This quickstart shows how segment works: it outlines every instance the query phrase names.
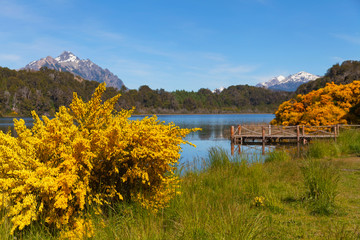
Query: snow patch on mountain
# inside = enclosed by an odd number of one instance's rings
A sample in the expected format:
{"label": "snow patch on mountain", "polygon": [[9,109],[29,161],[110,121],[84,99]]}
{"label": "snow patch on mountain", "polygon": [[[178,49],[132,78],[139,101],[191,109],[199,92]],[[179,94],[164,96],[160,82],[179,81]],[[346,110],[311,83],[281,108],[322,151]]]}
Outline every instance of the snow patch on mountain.
{"label": "snow patch on mountain", "polygon": [[257,84],[256,86],[259,87],[267,88],[275,90],[280,90],[287,91],[291,92],[296,90],[300,85],[307,82],[312,81],[320,77],[320,76],[315,75],[302,71],[297,73],[296,73],[287,77],[285,77],[281,75],[277,77],[275,77],[265,82]]}
{"label": "snow patch on mountain", "polygon": [[[68,62],[79,63],[81,60],[76,56],[72,53],[68,51],[64,51],[61,55],[55,58],[55,60],[59,62],[60,63]],[[85,61],[87,60],[82,60]]]}

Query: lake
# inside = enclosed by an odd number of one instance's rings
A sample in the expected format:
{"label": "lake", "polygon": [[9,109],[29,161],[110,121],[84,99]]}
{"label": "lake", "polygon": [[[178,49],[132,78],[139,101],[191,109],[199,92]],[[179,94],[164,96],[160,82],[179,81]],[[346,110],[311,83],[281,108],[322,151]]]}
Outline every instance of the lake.
{"label": "lake", "polygon": [[[235,126],[239,124],[257,124],[264,123],[268,124],[275,116],[272,114],[206,114],[202,115],[158,115],[158,119],[167,123],[172,122],[182,128],[202,128],[202,131],[195,132],[188,135],[185,139],[196,145],[196,148],[188,145],[183,145],[183,151],[181,155],[180,164],[194,160],[194,158],[198,158],[198,159],[207,157],[209,148],[216,146],[221,147],[230,152],[231,150],[231,144],[229,139],[230,133],[230,126]],[[245,154],[261,154],[261,147],[247,146],[241,146],[242,150],[241,151]],[[8,128],[13,126],[13,118],[0,118],[0,130],[7,131]],[[31,118],[23,118],[29,127],[32,125],[33,119]],[[130,119],[141,119],[145,116],[141,115],[142,116],[134,116]],[[271,146],[267,146],[266,151],[270,150]]]}

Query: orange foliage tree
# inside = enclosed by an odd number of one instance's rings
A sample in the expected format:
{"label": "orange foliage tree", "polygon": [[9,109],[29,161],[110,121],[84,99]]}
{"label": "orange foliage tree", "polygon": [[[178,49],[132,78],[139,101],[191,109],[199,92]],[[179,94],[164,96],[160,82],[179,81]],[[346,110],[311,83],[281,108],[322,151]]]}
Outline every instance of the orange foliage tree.
{"label": "orange foliage tree", "polygon": [[270,123],[274,125],[283,125],[287,126],[296,125],[324,126],[328,125],[353,123],[359,121],[360,117],[359,115],[356,116],[360,102],[360,81],[355,81],[346,85],[337,85],[333,83],[329,83],[323,88],[311,92],[305,95],[299,95],[294,99],[292,99],[281,104],[275,114],[275,118]]}

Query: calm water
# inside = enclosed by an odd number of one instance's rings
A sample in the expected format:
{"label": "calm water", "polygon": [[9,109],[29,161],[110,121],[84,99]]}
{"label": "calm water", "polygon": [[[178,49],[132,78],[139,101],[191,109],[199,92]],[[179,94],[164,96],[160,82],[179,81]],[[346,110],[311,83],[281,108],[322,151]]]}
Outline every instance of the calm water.
{"label": "calm water", "polygon": [[[239,124],[262,123],[269,123],[274,118],[274,114],[214,114],[212,115],[159,115],[157,119],[167,122],[172,122],[183,128],[202,128],[202,130],[188,135],[186,139],[196,145],[196,148],[188,145],[184,145],[182,155],[180,162],[184,162],[191,161],[195,158],[202,158],[207,157],[209,148],[215,146],[221,147],[231,152],[231,146],[229,138],[230,132],[230,126],[235,126]],[[13,126],[13,118],[0,118],[0,130],[6,131],[9,127]],[[248,153],[250,154],[261,153],[261,147],[256,147],[242,146],[241,150],[244,154]],[[24,118],[27,125],[31,126],[33,121],[32,118]],[[145,116],[135,116],[130,119],[140,119]]]}

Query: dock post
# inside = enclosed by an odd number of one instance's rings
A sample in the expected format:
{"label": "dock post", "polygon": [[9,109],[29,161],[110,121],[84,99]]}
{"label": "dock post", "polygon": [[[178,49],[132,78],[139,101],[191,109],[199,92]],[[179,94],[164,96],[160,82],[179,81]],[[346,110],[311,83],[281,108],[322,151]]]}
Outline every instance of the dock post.
{"label": "dock post", "polygon": [[265,155],[265,142],[263,142],[262,145],[262,155]]}
{"label": "dock post", "polygon": [[233,157],[234,153],[234,149],[235,145],[234,142],[231,142],[231,154]]}
{"label": "dock post", "polygon": [[262,155],[265,155],[265,128],[266,127],[262,126]]}
{"label": "dock post", "polygon": [[299,125],[295,126],[297,127],[297,141],[299,144],[300,140],[300,126]]}
{"label": "dock post", "polygon": [[231,136],[231,140],[233,143],[235,139],[234,138],[234,126],[231,126],[230,132]]}
{"label": "dock post", "polygon": [[305,133],[305,127],[306,126],[302,125],[302,132],[303,144],[305,145],[306,144]]}
{"label": "dock post", "polygon": [[238,135],[242,136],[241,135],[241,125],[238,125]]}
{"label": "dock post", "polygon": [[267,134],[271,135],[271,125],[270,124],[268,125],[269,133]]}
{"label": "dock post", "polygon": [[242,140],[241,131],[241,125],[238,125],[238,134],[240,138],[240,144],[242,144]]}
{"label": "dock post", "polygon": [[262,126],[262,141],[265,142],[265,128],[266,127]]}

